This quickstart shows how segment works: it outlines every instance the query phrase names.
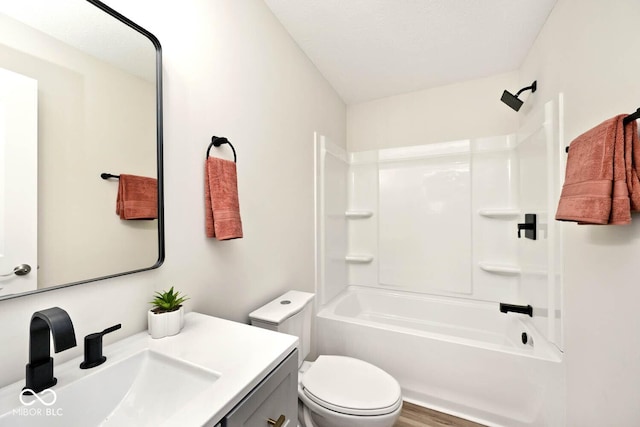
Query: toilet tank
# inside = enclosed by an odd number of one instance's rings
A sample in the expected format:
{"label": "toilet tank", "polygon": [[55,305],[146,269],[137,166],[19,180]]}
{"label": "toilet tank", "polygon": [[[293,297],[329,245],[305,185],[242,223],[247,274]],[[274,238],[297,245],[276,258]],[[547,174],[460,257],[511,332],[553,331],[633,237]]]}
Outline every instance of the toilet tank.
{"label": "toilet tank", "polygon": [[299,339],[298,345],[299,367],[310,352],[311,328],[312,306],[311,302],[314,298],[314,294],[300,291],[290,291],[250,313],[249,316],[251,324],[255,326],[297,336]]}

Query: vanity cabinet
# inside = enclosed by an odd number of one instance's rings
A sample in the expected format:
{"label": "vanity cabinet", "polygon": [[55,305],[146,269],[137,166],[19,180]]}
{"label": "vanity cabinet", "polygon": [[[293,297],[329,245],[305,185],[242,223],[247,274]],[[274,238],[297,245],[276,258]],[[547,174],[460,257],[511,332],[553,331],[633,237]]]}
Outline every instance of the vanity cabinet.
{"label": "vanity cabinet", "polygon": [[297,390],[298,372],[298,352],[295,350],[240,402],[220,423],[220,427],[296,427],[298,402]]}

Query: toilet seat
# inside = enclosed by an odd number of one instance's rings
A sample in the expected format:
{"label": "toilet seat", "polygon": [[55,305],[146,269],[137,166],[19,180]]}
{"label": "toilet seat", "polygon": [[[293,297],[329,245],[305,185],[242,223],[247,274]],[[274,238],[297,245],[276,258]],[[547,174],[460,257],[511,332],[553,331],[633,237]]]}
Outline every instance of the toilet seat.
{"label": "toilet seat", "polygon": [[383,415],[391,413],[398,409],[402,403],[400,386],[394,378],[380,368],[361,360],[342,356],[331,356],[321,355],[303,375],[301,381],[302,391],[310,400],[323,407],[336,412],[348,415],[369,416]]}

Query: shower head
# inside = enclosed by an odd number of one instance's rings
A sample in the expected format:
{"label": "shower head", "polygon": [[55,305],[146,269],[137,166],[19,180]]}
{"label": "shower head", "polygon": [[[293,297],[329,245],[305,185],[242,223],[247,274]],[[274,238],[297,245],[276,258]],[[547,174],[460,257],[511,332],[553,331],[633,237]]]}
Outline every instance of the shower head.
{"label": "shower head", "polygon": [[506,90],[504,90],[501,100],[503,102],[515,111],[518,112],[524,102],[518,98],[521,93],[527,90],[531,90],[533,94],[537,88],[537,81],[534,81],[531,86],[526,87],[521,89],[514,95]]}
{"label": "shower head", "polygon": [[521,107],[523,103],[524,102],[517,97],[517,96],[512,94],[506,90],[504,90],[501,100],[503,102],[515,111],[518,112]]}

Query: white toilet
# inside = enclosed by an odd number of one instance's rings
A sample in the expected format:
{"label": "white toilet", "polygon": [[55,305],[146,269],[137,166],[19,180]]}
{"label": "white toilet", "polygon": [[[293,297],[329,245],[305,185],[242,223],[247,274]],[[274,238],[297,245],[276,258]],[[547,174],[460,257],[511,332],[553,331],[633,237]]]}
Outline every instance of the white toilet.
{"label": "white toilet", "polygon": [[298,384],[299,422],[301,427],[392,427],[399,416],[402,406],[402,398],[400,386],[394,378],[380,368],[358,359],[341,356],[320,355],[314,363],[304,361],[310,350],[312,303],[315,294],[297,291],[290,291],[249,314],[252,325],[297,336],[299,340],[299,371]]}

